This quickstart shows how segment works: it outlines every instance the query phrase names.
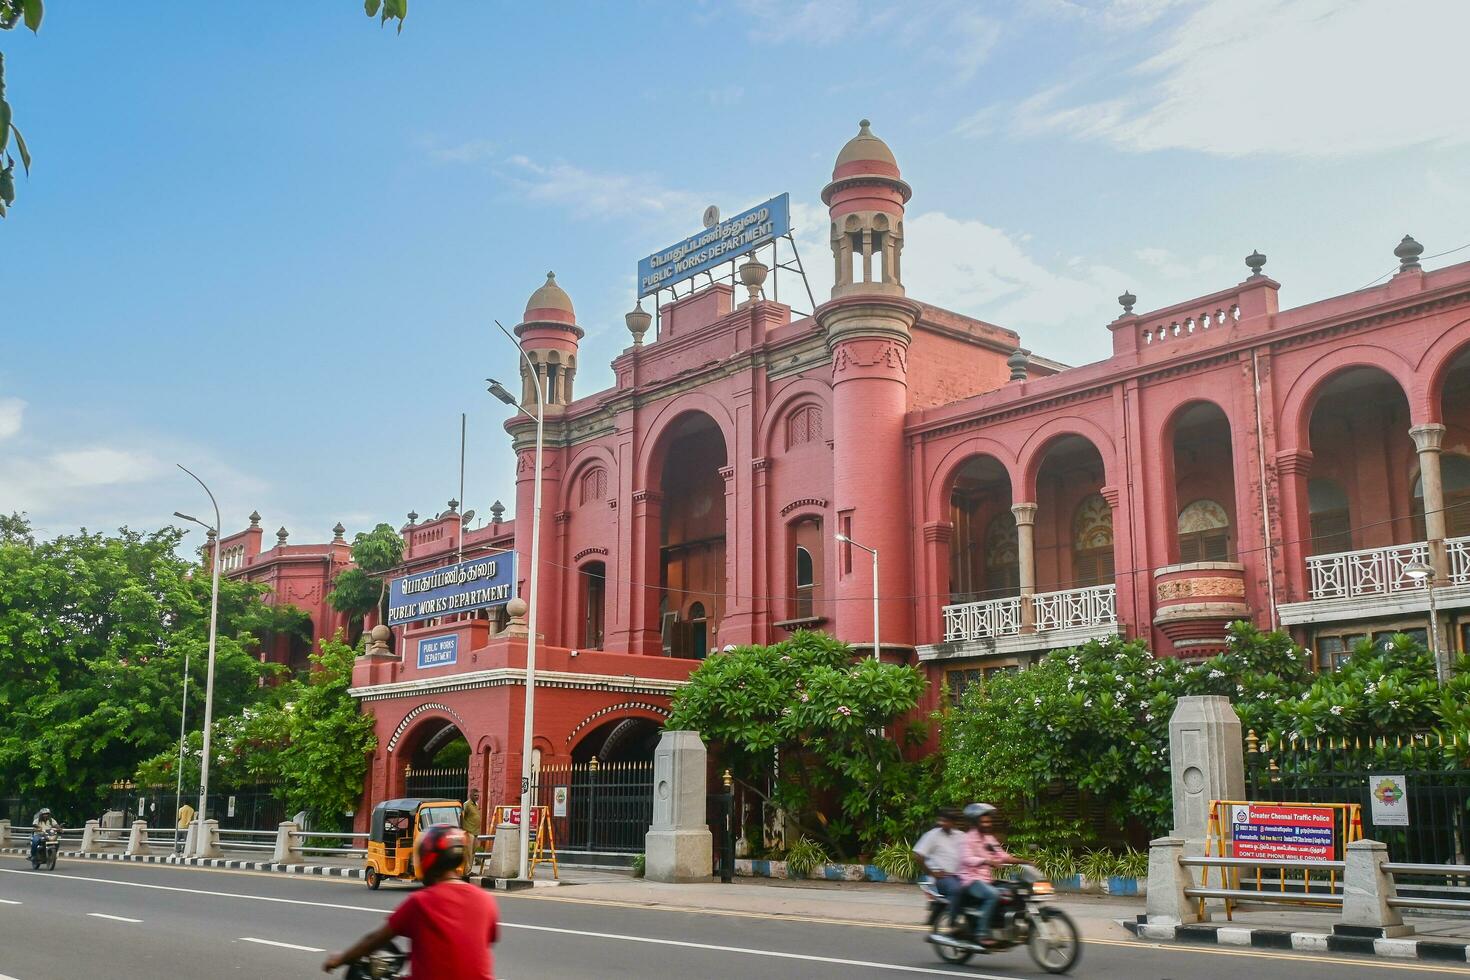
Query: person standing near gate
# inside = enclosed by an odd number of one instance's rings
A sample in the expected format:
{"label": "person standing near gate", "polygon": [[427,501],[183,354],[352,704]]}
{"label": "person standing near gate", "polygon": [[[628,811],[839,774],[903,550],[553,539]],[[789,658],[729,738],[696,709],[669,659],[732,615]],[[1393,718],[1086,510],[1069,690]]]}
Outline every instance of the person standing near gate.
{"label": "person standing near gate", "polygon": [[186,831],[193,820],[195,815],[195,810],[189,803],[185,802],[178,809],[176,826],[178,830]]}
{"label": "person standing near gate", "polygon": [[468,801],[463,805],[461,827],[470,836],[472,845],[475,837],[482,833],[482,817],[479,805],[480,794],[478,789],[470,789],[468,796]]}

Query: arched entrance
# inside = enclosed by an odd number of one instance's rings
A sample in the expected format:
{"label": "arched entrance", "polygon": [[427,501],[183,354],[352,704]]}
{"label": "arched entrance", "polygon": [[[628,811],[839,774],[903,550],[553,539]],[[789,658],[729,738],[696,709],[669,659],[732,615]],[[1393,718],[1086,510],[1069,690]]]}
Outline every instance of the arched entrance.
{"label": "arched entrance", "polygon": [[404,795],[408,797],[440,797],[458,800],[466,799],[469,782],[471,748],[467,738],[457,725],[445,718],[430,717],[408,732],[400,749],[399,758],[407,760],[404,767]]}

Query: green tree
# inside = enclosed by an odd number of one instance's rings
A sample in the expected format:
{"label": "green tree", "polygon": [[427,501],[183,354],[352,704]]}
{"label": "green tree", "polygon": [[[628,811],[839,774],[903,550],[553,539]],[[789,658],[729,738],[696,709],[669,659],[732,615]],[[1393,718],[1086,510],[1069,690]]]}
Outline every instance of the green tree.
{"label": "green tree", "polygon": [[868,851],[911,830],[913,806],[928,807],[930,802],[915,787],[922,781],[926,764],[903,761],[899,742],[922,739],[921,726],[908,725],[895,737],[899,721],[915,709],[926,682],[914,667],[876,662],[823,633],[800,631],[787,640],[770,646],[746,646],[708,657],[676,695],[667,728],[697,730],[742,784],[780,809],[805,832],[825,841],[838,852]]}
{"label": "green tree", "polygon": [[[131,776],[139,759],[177,745],[185,657],[190,658],[189,717],[202,717],[211,579],[175,553],[183,533],[173,527],[146,535],[123,528],[116,536],[82,532],[37,542],[24,518],[11,516],[0,534],[0,719],[0,795],[41,799],[73,818],[91,817],[100,786]],[[255,655],[257,626],[275,616],[263,608],[261,585],[221,580],[214,708],[222,716],[235,713],[258,696],[263,668]]]}
{"label": "green tree", "polygon": [[335,610],[350,615],[352,643],[360,632],[363,616],[376,609],[380,620],[386,621],[387,578],[385,573],[402,563],[403,543],[402,536],[387,523],[379,523],[372,531],[355,534],[351,550],[355,567],[348,568],[339,573],[327,598]]}
{"label": "green tree", "polygon": [[[9,150],[12,135],[25,172],[29,173],[31,157],[23,136],[14,123],[12,109],[6,97],[4,54],[0,51],[0,154],[4,154],[5,166],[0,171],[0,218],[4,218],[15,197],[14,176],[15,161]],[[22,24],[34,33],[38,32],[43,18],[43,0],[0,0],[0,30],[9,31]]]}
{"label": "green tree", "polygon": [[408,0],[365,0],[365,13],[369,18],[380,17],[380,23],[385,25],[391,19],[398,21],[397,30],[401,33],[407,10]]}

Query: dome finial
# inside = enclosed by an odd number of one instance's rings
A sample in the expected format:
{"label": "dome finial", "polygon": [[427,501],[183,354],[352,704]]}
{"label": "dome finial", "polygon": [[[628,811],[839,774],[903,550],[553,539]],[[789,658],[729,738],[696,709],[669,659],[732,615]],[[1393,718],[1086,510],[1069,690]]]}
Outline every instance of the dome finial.
{"label": "dome finial", "polygon": [[871,123],[869,119],[864,118],[860,120],[860,132],[866,133],[870,130]]}

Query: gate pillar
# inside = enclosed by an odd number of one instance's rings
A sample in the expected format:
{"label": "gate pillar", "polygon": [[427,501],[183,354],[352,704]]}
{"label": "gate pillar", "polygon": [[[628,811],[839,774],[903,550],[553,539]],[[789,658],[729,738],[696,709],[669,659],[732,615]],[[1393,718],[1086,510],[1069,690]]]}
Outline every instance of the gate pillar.
{"label": "gate pillar", "polygon": [[1243,800],[1245,796],[1243,746],[1240,722],[1228,698],[1221,696],[1187,696],[1180,698],[1169,724],[1171,779],[1174,826],[1170,836],[1185,840],[1185,853],[1202,853],[1208,827],[1211,800]]}
{"label": "gate pillar", "polygon": [[645,876],[650,880],[664,882],[687,882],[709,878],[713,857],[713,839],[707,823],[707,752],[697,733],[690,731],[664,731],[655,752],[652,823],[645,839]]}

